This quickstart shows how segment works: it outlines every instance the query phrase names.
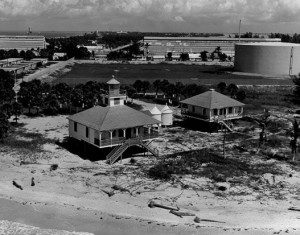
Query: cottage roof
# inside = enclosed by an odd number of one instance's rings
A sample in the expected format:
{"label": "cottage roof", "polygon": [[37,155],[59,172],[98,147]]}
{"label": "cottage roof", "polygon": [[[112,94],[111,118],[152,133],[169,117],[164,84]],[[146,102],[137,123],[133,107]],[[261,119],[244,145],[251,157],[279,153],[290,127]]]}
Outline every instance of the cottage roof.
{"label": "cottage roof", "polygon": [[197,106],[210,109],[218,109],[227,107],[231,107],[244,106],[244,104],[236,100],[217,92],[212,89],[208,91],[192,97],[181,101],[181,103],[186,104]]}
{"label": "cottage roof", "polygon": [[155,105],[150,111],[151,114],[153,115],[157,115],[161,114],[161,112]]}
{"label": "cottage roof", "polygon": [[166,105],[162,108],[161,112],[162,114],[173,113],[173,111]]}
{"label": "cottage roof", "polygon": [[100,131],[106,131],[118,129],[123,129],[133,127],[143,126],[147,125],[158,124],[161,122],[141,112],[124,105],[125,106],[111,106],[105,107],[97,106],[73,115],[68,118],[71,120]]}
{"label": "cottage roof", "polygon": [[115,85],[120,84],[120,82],[114,78],[111,79],[106,83],[110,85]]}

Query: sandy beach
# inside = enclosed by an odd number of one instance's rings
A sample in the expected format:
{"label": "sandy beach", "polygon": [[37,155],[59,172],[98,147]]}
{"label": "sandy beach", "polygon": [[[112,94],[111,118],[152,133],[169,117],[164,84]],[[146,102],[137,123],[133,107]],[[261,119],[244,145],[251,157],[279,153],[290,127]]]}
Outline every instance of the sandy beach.
{"label": "sandy beach", "polygon": [[[147,169],[159,160],[151,156],[147,157],[140,155],[135,156],[136,163],[132,164],[128,158],[113,165],[106,164],[103,160],[94,162],[85,160],[56,144],[68,136],[66,115],[50,117],[39,117],[31,118],[22,116],[20,120],[21,125],[16,128],[16,139],[20,145],[33,142],[39,140],[36,149],[27,149],[23,147],[12,148],[2,145],[0,151],[0,234],[145,234],[263,234],[300,234],[300,212],[287,210],[292,206],[300,206],[299,197],[300,174],[285,163],[278,165],[287,173],[276,177],[276,183],[270,186],[270,182],[266,179],[258,185],[259,191],[254,191],[246,185],[237,186],[228,182],[221,183],[229,189],[225,192],[220,192],[217,184],[206,178],[187,175],[178,177],[176,183],[154,180],[146,176]],[[160,149],[162,153],[169,153],[192,149],[200,149],[208,145],[222,141],[222,133],[209,134],[176,126],[165,130],[164,135],[151,143]],[[195,215],[181,218],[162,208],[149,208],[148,203],[152,200],[161,204],[178,207],[182,210]],[[244,153],[239,156],[259,161],[251,153]],[[13,180],[22,186],[22,191],[13,185]],[[127,190],[117,190],[112,188],[117,185]],[[194,222],[195,216],[203,220],[199,223]],[[59,166],[54,170],[50,167],[54,164]],[[109,197],[107,192],[114,192],[113,196]],[[278,163],[270,158],[269,163]],[[33,177],[36,185],[30,184]],[[211,222],[205,220],[215,220],[220,222]]]}

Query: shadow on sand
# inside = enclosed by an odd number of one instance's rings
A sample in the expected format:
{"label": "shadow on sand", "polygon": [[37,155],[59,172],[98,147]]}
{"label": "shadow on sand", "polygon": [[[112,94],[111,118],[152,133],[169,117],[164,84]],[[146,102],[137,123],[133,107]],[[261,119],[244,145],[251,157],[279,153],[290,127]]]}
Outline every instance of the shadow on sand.
{"label": "shadow on sand", "polygon": [[[105,160],[107,155],[115,148],[115,146],[101,149],[88,143],[74,139],[74,138],[67,137],[61,142],[56,142],[56,144],[74,154],[85,160],[95,161],[104,160]],[[136,146],[131,146],[133,147],[130,147],[123,153],[122,158],[124,159],[132,157],[133,154],[144,153],[144,149],[140,147]]]}

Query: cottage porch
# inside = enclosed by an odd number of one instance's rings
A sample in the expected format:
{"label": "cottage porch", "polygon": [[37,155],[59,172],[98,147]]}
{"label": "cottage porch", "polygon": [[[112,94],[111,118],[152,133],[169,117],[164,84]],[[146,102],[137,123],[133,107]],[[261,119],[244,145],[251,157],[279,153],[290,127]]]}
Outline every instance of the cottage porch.
{"label": "cottage porch", "polygon": [[183,117],[191,118],[203,121],[210,122],[218,122],[226,120],[238,119],[243,117],[243,109],[242,107],[238,107],[232,108],[234,107],[219,109],[207,110],[207,114],[203,114],[191,111],[189,108],[185,108],[181,107],[181,113]]}
{"label": "cottage porch", "polygon": [[107,131],[103,131],[96,134],[95,132],[94,141],[94,145],[95,145],[100,148],[113,147],[113,146],[122,145],[126,140],[130,139],[134,140],[135,139],[139,139],[139,141],[143,141],[152,139],[157,138],[159,134],[158,130],[154,129],[154,127],[150,126],[146,126],[141,127],[134,127],[130,128],[113,130]]}

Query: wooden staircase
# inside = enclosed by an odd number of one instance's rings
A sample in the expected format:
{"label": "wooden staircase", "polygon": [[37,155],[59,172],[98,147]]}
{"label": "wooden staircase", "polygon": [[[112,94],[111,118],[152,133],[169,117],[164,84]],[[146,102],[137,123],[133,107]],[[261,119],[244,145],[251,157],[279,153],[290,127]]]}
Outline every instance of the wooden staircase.
{"label": "wooden staircase", "polygon": [[225,123],[227,122],[224,120],[220,121],[219,122],[219,123],[229,130],[231,132],[233,132],[232,128],[231,128],[229,123]]}
{"label": "wooden staircase", "polygon": [[106,162],[109,164],[114,164],[123,153],[130,147],[136,145],[143,147],[153,154],[154,156],[158,157],[159,155],[159,151],[150,147],[148,143],[148,145],[144,143],[141,139],[137,138],[133,139],[129,139],[123,142],[123,144],[115,147],[106,157]]}

